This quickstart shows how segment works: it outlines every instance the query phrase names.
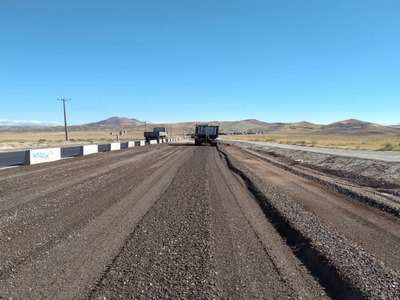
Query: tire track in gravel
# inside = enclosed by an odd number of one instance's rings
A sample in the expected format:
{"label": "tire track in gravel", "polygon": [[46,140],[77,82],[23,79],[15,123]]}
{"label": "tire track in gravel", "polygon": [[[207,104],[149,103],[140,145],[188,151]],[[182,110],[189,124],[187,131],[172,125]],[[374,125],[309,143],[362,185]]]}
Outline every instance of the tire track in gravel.
{"label": "tire track in gravel", "polygon": [[400,219],[392,215],[353,200],[339,193],[327,190],[319,184],[313,181],[291,173],[271,164],[236,147],[224,147],[228,152],[247,166],[268,184],[274,186],[292,199],[317,216],[328,226],[354,241],[376,257],[382,260],[387,266],[396,270],[400,268]]}
{"label": "tire track in gravel", "polygon": [[191,157],[181,168],[164,194],[156,204],[146,215],[137,226],[116,258],[90,296],[91,299],[137,298],[159,299],[164,298],[203,298],[208,299],[215,298],[218,294],[214,285],[213,272],[210,263],[210,240],[207,181],[204,164],[202,160],[206,156],[193,147],[186,147],[195,149],[195,153]]}
{"label": "tire track in gravel", "polygon": [[[26,180],[30,181],[26,189],[20,189],[20,182],[15,182],[6,191],[2,191],[0,195],[0,211],[8,210],[35,199],[39,197],[44,197],[49,194],[68,188],[100,176],[109,174],[120,168],[137,161],[159,156],[166,155],[172,150],[168,147],[154,152],[150,151],[137,154],[139,155],[130,154],[115,158],[112,155],[109,162],[108,157],[104,157],[100,164],[97,164],[86,166],[83,160],[84,167],[81,172],[75,172],[74,169],[70,169],[69,172],[63,172],[62,168],[57,170],[56,174],[61,173],[64,180],[57,180],[54,182],[51,180],[48,182],[39,177],[37,182],[32,183],[30,178]],[[166,151],[166,154],[161,154]],[[44,168],[47,166],[41,166]]]}
{"label": "tire track in gravel", "polygon": [[[104,275],[90,294],[90,299],[140,298],[163,299],[167,298],[192,299],[228,299],[269,298],[267,299],[298,298],[313,299],[326,298],[324,291],[294,256],[265,218],[262,212],[243,185],[239,183],[223,163],[214,147],[196,147],[190,159],[182,166],[165,193],[139,223]],[[241,206],[237,202],[244,202]]]}
{"label": "tire track in gravel", "polygon": [[[188,155],[188,149],[177,147],[169,149],[176,154],[165,158],[163,167],[151,168],[151,161],[145,161],[136,168],[132,168],[137,162],[133,164],[122,174],[126,175],[125,181],[118,186],[104,186],[110,188],[110,192],[103,190],[104,194],[99,193],[100,200],[84,189],[73,193],[77,197],[81,191],[85,196],[86,203],[80,201],[63,215],[59,225],[48,223],[48,228],[58,228],[60,236],[52,236],[47,246],[38,247],[37,252],[28,257],[14,268],[9,269],[8,273],[0,279],[0,296],[22,298],[52,298],[67,299],[81,297],[90,290],[89,286],[93,283],[109,262],[113,258],[126,237],[132,231],[134,226],[161,195],[172,179],[180,164]],[[25,244],[9,244],[10,250],[17,249]],[[45,238],[49,238],[47,230],[44,228],[40,234]],[[153,169],[148,174],[144,171],[148,169]],[[101,181],[97,185],[101,189]]]}
{"label": "tire track in gravel", "polygon": [[[213,160],[209,163],[210,173],[210,183],[213,197],[211,203],[215,213],[214,224],[216,236],[215,254],[219,253],[219,258],[215,263],[223,268],[217,273],[226,275],[219,278],[220,285],[225,285],[225,290],[236,290],[242,292],[233,298],[241,299],[246,298],[268,298],[281,299],[285,294],[289,297],[299,299],[326,299],[327,295],[323,289],[304,266],[300,262],[266,218],[263,212],[243,181],[229,169],[225,160],[217,151],[213,151]],[[231,274],[232,264],[247,276],[238,276],[239,281],[233,286],[234,280],[225,276]],[[231,255],[227,255],[225,251],[232,251]],[[235,247],[240,251],[234,252]]]}
{"label": "tire track in gravel", "polygon": [[[15,211],[9,212],[12,221],[0,225],[1,232],[0,237],[0,246],[3,250],[0,255],[0,278],[7,276],[8,272],[26,260],[34,258],[45,249],[49,249],[60,240],[68,237],[69,233],[85,225],[111,206],[117,204],[125,193],[135,188],[146,176],[150,176],[154,171],[151,166],[167,158],[165,155],[153,156],[136,163],[127,163],[124,167],[119,169],[117,174],[111,172],[105,175],[82,182],[74,186],[67,192],[63,189],[49,195],[44,198],[39,197]],[[182,150],[174,149],[175,151],[166,153],[170,156],[178,155]],[[95,206],[90,199],[97,199]],[[140,169],[140,176],[136,176]]]}

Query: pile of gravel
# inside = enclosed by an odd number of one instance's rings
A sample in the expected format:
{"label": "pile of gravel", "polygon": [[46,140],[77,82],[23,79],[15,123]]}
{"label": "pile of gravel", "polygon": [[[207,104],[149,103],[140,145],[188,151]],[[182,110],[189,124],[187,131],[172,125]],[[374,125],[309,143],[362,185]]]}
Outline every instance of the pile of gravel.
{"label": "pile of gravel", "polygon": [[320,281],[334,298],[349,299],[365,298],[380,299],[400,299],[400,274],[386,267],[383,263],[367,252],[363,248],[344,237],[339,233],[324,226],[314,214],[306,211],[292,199],[266,183],[225,151],[223,146],[218,146],[226,158],[231,169],[243,177],[248,186],[255,196],[266,215],[294,250],[296,254]]}

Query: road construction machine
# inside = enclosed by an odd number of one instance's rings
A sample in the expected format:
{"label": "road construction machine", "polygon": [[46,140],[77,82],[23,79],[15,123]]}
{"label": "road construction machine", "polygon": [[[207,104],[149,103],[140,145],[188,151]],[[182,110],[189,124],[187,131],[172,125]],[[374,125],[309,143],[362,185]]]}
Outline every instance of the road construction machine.
{"label": "road construction machine", "polygon": [[200,145],[205,143],[212,144],[212,145],[216,144],[216,140],[218,137],[219,130],[219,126],[215,125],[212,125],[205,124],[201,125],[196,125],[194,139],[195,137],[195,145]]}
{"label": "road construction machine", "polygon": [[166,128],[162,127],[156,127],[150,132],[144,132],[144,137],[146,141],[147,144],[149,144],[151,140],[156,140],[158,143],[163,142],[164,142],[168,135]]}

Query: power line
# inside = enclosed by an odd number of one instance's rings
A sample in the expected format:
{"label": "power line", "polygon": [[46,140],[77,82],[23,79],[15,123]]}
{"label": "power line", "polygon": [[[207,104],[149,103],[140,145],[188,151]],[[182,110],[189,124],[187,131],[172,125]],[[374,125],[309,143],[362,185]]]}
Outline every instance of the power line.
{"label": "power line", "polygon": [[66,109],[66,105],[65,103],[69,101],[71,101],[71,99],[69,98],[58,98],[57,101],[62,101],[63,103],[64,120],[65,137],[66,142],[67,141],[69,140],[68,136],[67,121]]}

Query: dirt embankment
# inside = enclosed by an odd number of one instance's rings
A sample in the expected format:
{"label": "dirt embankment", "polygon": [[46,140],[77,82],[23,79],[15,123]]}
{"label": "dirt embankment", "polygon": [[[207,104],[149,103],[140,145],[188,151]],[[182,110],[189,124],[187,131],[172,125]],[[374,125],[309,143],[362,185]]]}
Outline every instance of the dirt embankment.
{"label": "dirt embankment", "polygon": [[350,179],[360,185],[386,189],[400,189],[400,163],[348,157],[334,155],[303,151],[264,146],[240,142],[228,142],[234,144],[244,149],[248,149],[273,156],[291,165],[299,165],[307,167],[343,178]]}
{"label": "dirt embankment", "polygon": [[[270,182],[266,176],[260,177],[253,169],[248,167],[248,160],[237,159],[236,155],[232,155],[232,151],[221,145],[220,150],[225,156],[231,169],[242,177],[264,211],[265,215],[292,248],[297,256],[319,280],[327,290],[331,297],[339,299],[396,299],[400,297],[399,291],[400,275],[397,270],[392,269],[360,245],[332,226],[325,222],[321,217],[310,211],[276,185]],[[368,243],[376,243],[373,239]],[[324,201],[324,197],[319,200]]]}

